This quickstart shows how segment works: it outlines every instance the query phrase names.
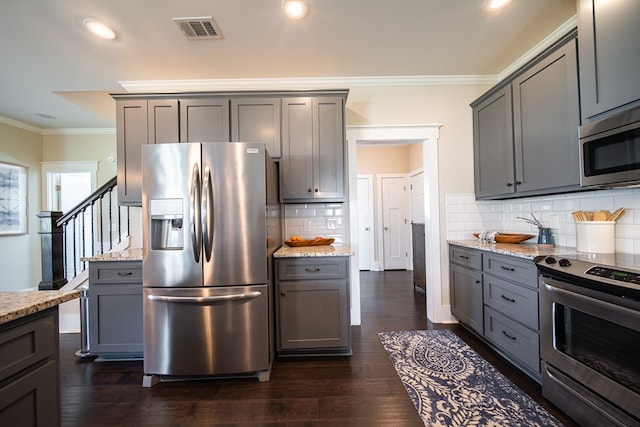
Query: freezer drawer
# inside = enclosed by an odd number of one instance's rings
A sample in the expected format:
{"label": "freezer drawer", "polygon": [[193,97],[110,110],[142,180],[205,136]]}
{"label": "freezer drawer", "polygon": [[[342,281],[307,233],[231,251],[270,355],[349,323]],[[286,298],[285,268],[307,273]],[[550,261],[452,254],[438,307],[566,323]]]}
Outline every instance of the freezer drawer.
{"label": "freezer drawer", "polygon": [[144,371],[146,375],[193,376],[246,373],[260,371],[269,371],[272,358],[270,346],[271,337],[269,327],[269,285],[205,288],[143,288],[144,330]]}

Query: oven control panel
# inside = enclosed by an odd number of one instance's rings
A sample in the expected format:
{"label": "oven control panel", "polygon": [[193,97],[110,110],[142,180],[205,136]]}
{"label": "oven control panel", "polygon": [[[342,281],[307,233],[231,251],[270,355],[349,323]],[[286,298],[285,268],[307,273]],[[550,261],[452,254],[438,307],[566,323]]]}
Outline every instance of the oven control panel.
{"label": "oven control panel", "polygon": [[599,266],[594,266],[585,272],[586,274],[601,277],[640,285],[640,274],[632,273]]}

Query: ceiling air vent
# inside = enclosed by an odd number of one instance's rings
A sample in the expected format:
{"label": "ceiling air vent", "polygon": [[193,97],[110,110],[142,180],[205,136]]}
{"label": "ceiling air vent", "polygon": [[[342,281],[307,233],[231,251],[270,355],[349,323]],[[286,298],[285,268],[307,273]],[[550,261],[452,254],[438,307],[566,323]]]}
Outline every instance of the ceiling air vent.
{"label": "ceiling air vent", "polygon": [[223,38],[222,34],[215,21],[210,17],[196,17],[192,18],[173,18],[173,20],[180,29],[187,39],[194,40],[217,39],[221,39]]}

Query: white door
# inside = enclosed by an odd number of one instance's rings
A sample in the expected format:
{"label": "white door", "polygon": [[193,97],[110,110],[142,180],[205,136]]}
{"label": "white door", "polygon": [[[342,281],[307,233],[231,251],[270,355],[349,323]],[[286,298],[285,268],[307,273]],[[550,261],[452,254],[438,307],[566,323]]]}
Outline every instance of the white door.
{"label": "white door", "polygon": [[411,209],[411,217],[410,215],[411,222],[421,223],[425,223],[425,205],[424,182],[424,174],[422,171],[414,174],[410,177]]}
{"label": "white door", "polygon": [[358,218],[358,226],[359,242],[358,246],[359,254],[359,270],[371,270],[371,264],[373,257],[374,250],[373,227],[373,175],[358,175],[357,182]]}
{"label": "white door", "polygon": [[384,259],[384,270],[401,269],[407,269],[408,253],[407,236],[408,238],[407,201],[407,180],[406,176],[388,176],[386,177],[381,177],[382,199],[382,213],[383,235]]}

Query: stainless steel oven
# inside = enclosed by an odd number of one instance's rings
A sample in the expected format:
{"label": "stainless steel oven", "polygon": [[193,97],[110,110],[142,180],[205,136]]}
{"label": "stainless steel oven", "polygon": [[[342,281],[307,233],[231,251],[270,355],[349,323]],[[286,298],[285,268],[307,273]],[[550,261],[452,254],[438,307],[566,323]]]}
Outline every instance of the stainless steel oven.
{"label": "stainless steel oven", "polygon": [[640,270],[627,267],[619,268],[621,258],[634,261],[634,255],[605,255],[583,254],[572,258],[564,257],[543,257],[537,261],[540,274],[540,329],[543,395],[580,424],[586,426],[640,426]]}

